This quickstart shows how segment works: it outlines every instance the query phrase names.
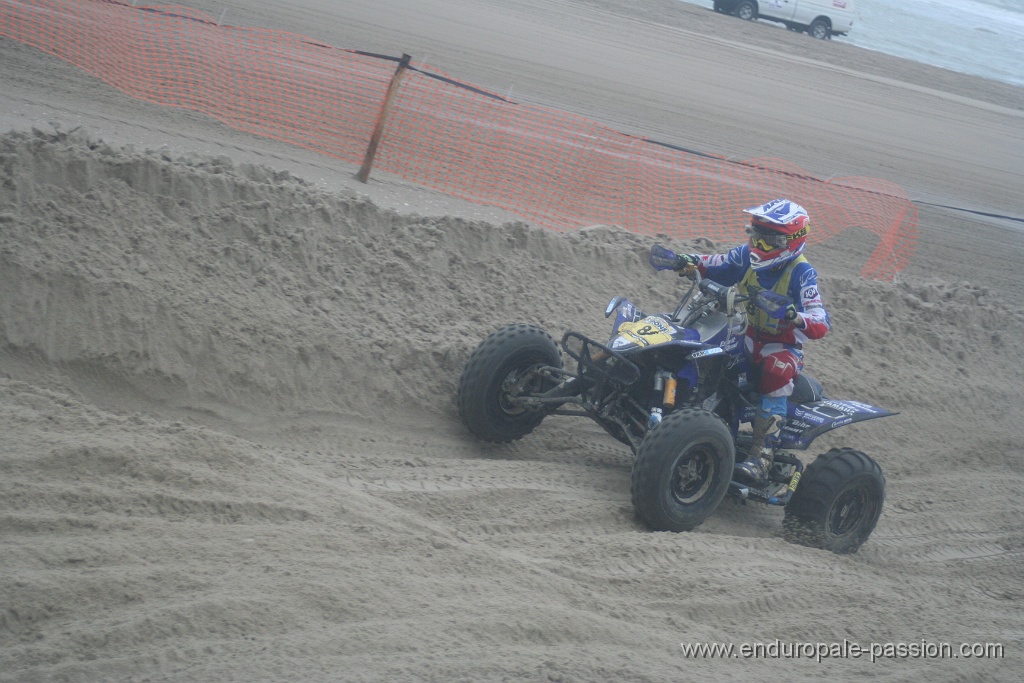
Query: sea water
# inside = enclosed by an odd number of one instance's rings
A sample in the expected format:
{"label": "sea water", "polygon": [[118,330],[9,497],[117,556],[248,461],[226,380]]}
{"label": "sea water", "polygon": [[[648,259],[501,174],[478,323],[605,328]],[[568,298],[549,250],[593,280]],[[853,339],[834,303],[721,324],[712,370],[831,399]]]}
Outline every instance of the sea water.
{"label": "sea water", "polygon": [[[964,73],[1024,86],[1024,0],[856,0],[856,17],[853,28],[847,36],[834,38],[856,46]],[[712,0],[682,0],[710,8]]]}
{"label": "sea water", "polygon": [[1024,0],[857,0],[859,19],[848,36],[841,39],[857,46],[965,73],[982,76],[1018,85],[1024,85]]}

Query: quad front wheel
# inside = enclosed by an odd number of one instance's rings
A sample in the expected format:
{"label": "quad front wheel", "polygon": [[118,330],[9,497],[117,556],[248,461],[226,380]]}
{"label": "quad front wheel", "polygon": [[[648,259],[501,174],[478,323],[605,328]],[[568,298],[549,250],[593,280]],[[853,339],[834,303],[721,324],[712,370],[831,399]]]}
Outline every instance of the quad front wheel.
{"label": "quad front wheel", "polygon": [[848,448],[835,448],[820,456],[807,467],[790,502],[786,505],[783,523],[785,538],[791,542],[843,554],[856,552],[873,531],[880,516],[884,499],[885,480],[879,465],[864,453]]}
{"label": "quad front wheel", "polygon": [[725,495],[732,475],[735,458],[733,439],[726,424],[714,413],[700,409],[683,409],[670,414],[647,434],[637,452],[631,475],[632,502],[641,520],[655,531],[687,531],[701,524],[717,507]]}
{"label": "quad front wheel", "polygon": [[482,440],[501,443],[521,438],[536,428],[547,414],[544,410],[523,407],[516,402],[517,397],[540,393],[554,386],[553,382],[537,370],[546,366],[562,368],[561,356],[553,339],[542,328],[527,324],[515,324],[499,329],[488,336],[469,357],[461,376],[456,400],[460,417],[469,431]]}

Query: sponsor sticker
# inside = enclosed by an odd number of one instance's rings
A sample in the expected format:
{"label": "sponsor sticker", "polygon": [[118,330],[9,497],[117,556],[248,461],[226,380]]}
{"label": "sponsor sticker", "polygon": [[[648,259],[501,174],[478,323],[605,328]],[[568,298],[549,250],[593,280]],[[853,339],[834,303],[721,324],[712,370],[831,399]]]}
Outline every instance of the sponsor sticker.
{"label": "sponsor sticker", "polygon": [[618,331],[620,335],[627,337],[635,343],[642,346],[647,346],[665,343],[672,340],[670,331],[671,327],[660,318],[649,317],[637,322],[623,323],[619,326]]}
{"label": "sponsor sticker", "polygon": [[855,401],[841,401],[827,400],[822,403],[830,407],[848,414],[854,414],[860,412],[875,414],[880,410],[871,405]]}
{"label": "sponsor sticker", "polygon": [[649,316],[644,318],[642,322],[655,327],[660,331],[667,334],[671,334],[673,330],[671,326],[662,318],[655,316]]}
{"label": "sponsor sticker", "polygon": [[800,289],[810,286],[816,285],[817,281],[817,274],[814,268],[810,267],[805,270],[800,277],[799,283]]}
{"label": "sponsor sticker", "polygon": [[844,411],[837,410],[829,406],[820,404],[807,408],[797,408],[794,412],[794,416],[815,425],[821,425],[846,415]]}

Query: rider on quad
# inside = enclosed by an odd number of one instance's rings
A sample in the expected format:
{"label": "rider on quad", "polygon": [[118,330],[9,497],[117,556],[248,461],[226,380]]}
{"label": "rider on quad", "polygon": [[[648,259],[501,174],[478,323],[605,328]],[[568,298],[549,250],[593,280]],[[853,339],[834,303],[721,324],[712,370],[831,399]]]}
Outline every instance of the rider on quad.
{"label": "rider on quad", "polygon": [[751,295],[760,288],[790,297],[795,302],[787,309],[785,319],[774,319],[752,305],[748,313],[749,324],[745,344],[758,371],[757,389],[760,396],[760,406],[753,424],[753,440],[746,460],[736,465],[734,477],[742,483],[762,487],[766,485],[787,411],[787,398],[794,392],[794,382],[802,365],[802,346],[807,340],[822,338],[830,330],[829,316],[822,302],[817,284],[817,273],[803,254],[809,229],[809,216],[803,207],[786,199],[778,199],[743,211],[751,215],[750,225],[746,228],[748,243],[733,248],[726,254],[704,255],[689,254],[679,255],[676,270],[682,275],[693,277],[695,271],[724,286],[737,285],[741,295]]}

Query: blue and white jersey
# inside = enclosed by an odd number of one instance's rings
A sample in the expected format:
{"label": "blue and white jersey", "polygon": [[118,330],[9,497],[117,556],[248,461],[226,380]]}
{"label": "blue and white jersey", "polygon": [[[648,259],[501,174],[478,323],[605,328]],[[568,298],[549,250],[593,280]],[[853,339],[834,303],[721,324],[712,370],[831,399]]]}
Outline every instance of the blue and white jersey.
{"label": "blue and white jersey", "polygon": [[[748,330],[758,341],[800,345],[809,339],[822,338],[830,328],[830,319],[821,299],[815,270],[807,260],[802,260],[793,267],[788,288],[785,293],[793,300],[804,326],[792,325],[777,335],[759,335],[757,330]],[[749,244],[742,244],[724,254],[700,255],[700,269],[702,276],[726,286],[738,284],[751,268]],[[774,268],[764,268],[753,271],[758,285],[766,289],[773,289],[785,272],[786,266]]]}

